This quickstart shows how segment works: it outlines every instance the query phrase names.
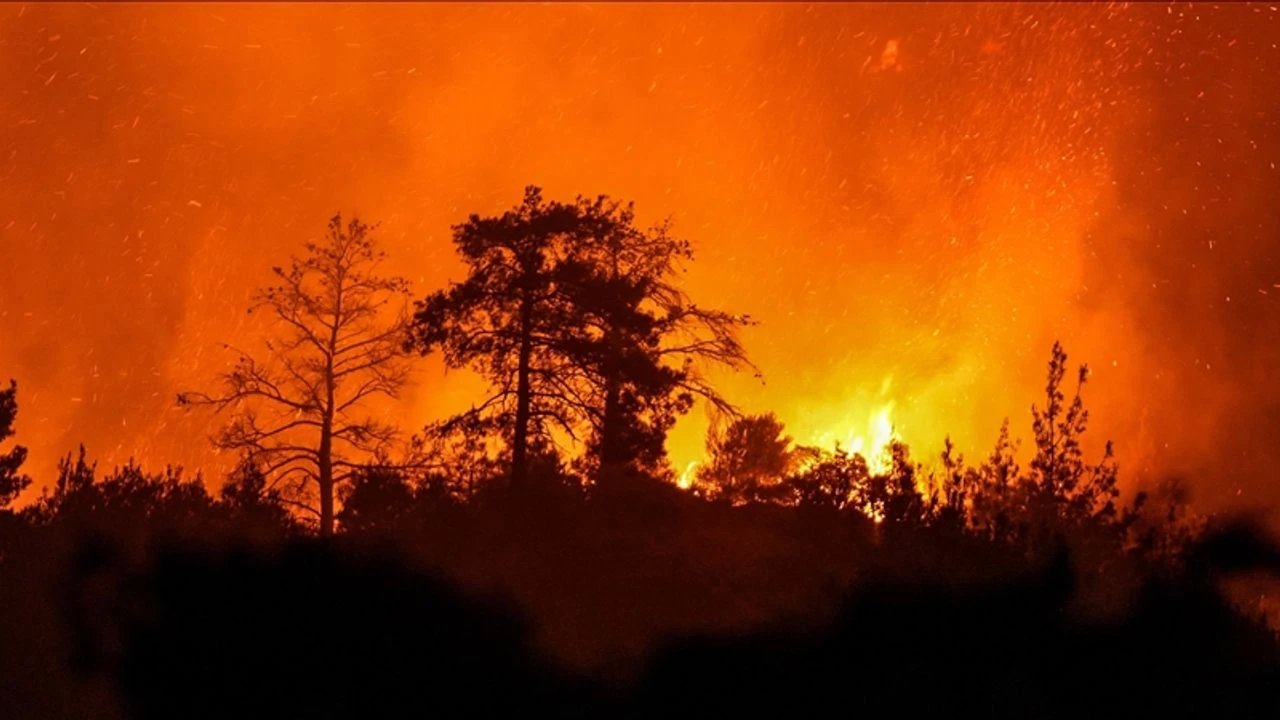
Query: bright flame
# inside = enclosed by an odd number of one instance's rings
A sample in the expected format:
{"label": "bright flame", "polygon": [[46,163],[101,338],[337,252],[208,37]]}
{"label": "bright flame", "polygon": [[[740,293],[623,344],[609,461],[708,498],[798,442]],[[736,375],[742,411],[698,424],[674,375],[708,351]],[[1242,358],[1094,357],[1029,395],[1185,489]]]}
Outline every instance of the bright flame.
{"label": "bright flame", "polygon": [[868,506],[863,508],[862,512],[873,521],[874,524],[878,525],[884,522],[885,517],[882,511],[876,509]]}
{"label": "bright flame", "polygon": [[[880,474],[889,471],[892,463],[889,446],[897,437],[892,419],[895,403],[894,399],[887,399],[869,411],[860,420],[855,412],[851,418],[847,415],[840,420],[828,423],[828,427],[840,428],[821,432],[815,437],[813,444],[822,449],[842,449],[852,454],[862,455],[873,473]],[[887,393],[892,383],[891,378],[885,378],[881,386],[881,396]]]}
{"label": "bright flame", "polygon": [[850,432],[845,446],[850,452],[863,455],[867,460],[869,469],[876,474],[887,472],[892,464],[888,446],[894,438],[894,428],[890,418],[894,403],[892,400],[869,415],[864,433]]}
{"label": "bright flame", "polygon": [[677,480],[678,487],[687,490],[692,487],[693,482],[695,478],[695,472],[700,463],[695,460],[688,463]]}

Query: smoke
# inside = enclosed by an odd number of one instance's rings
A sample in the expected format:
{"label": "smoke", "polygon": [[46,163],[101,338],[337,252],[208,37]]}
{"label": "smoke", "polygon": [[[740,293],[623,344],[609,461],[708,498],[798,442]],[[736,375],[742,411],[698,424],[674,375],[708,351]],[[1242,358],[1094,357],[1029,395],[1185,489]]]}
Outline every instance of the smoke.
{"label": "smoke", "polygon": [[[108,465],[130,457],[219,469],[205,442],[212,421],[172,407],[176,391],[206,384],[228,362],[220,341],[252,348],[262,331],[244,311],[252,289],[339,210],[377,221],[397,269],[423,294],[460,272],[447,238],[450,223],[512,205],[529,182],[555,197],[602,193],[635,200],[644,221],[670,216],[699,252],[686,281],[695,299],[757,317],[745,340],[767,381],[717,375],[723,389],[749,411],[775,410],[799,441],[842,436],[889,406],[896,432],[922,451],[934,451],[948,431],[970,455],[985,452],[1005,415],[1024,436],[1054,338],[1094,370],[1087,393],[1096,439],[1114,438],[1132,486],[1184,474],[1205,506],[1269,504],[1280,386],[1272,376],[1278,327],[1277,195],[1277,13],[1268,6],[751,6],[240,6],[6,6],[0,12],[0,118],[0,325],[0,372],[21,382],[20,440],[33,447],[32,468],[44,479],[58,456],[82,441]],[[476,382],[428,360],[412,398],[387,412],[410,428],[469,404]],[[679,468],[701,453],[702,417],[680,425],[669,445]]]}

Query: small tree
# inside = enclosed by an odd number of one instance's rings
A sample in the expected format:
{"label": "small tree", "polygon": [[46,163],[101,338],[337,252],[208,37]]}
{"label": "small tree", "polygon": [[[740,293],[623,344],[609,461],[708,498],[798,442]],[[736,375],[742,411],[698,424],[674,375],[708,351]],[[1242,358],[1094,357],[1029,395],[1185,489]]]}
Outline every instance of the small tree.
{"label": "small tree", "polygon": [[1035,454],[1030,466],[1032,516],[1038,516],[1047,511],[1070,523],[1092,520],[1110,521],[1118,517],[1114,501],[1119,495],[1117,484],[1117,468],[1111,442],[1107,442],[1101,460],[1095,466],[1085,463],[1081,439],[1087,428],[1089,415],[1083,404],[1082,391],[1088,377],[1087,365],[1079,366],[1074,392],[1069,405],[1061,388],[1066,372],[1067,356],[1060,343],[1055,342],[1051,352],[1046,385],[1046,401],[1044,409],[1032,405]]}
{"label": "small tree", "polygon": [[234,519],[255,528],[275,530],[290,530],[293,525],[293,519],[281,496],[279,489],[270,487],[269,480],[258,466],[248,459],[242,459],[226,479],[219,492],[219,504]]}
{"label": "small tree", "polygon": [[855,488],[854,505],[876,520],[916,524],[929,521],[928,502],[915,482],[921,471],[920,466],[911,460],[908,445],[898,440],[892,440],[888,447],[891,463],[887,473],[871,475],[863,488]]}
{"label": "small tree", "polygon": [[233,418],[213,441],[218,448],[237,452],[269,478],[271,488],[281,485],[290,492],[288,502],[316,516],[322,536],[333,533],[335,490],[368,462],[385,458],[397,430],[371,416],[367,402],[376,397],[396,398],[409,377],[409,368],[404,351],[407,322],[407,280],[377,273],[385,254],[378,250],[371,234],[376,228],[355,218],[344,224],[340,214],[330,221],[323,241],[306,243],[306,256],[292,259],[289,267],[272,269],[281,283],[258,292],[251,310],[266,309],[281,335],[266,342],[262,360],[240,351],[234,369],[222,376],[222,387],[218,393],[183,393],[178,401],[233,411]]}
{"label": "small tree", "polygon": [[930,503],[934,523],[959,529],[965,528],[968,522],[968,511],[971,502],[972,488],[976,483],[976,473],[971,469],[966,467],[963,456],[956,448],[949,434],[944,439],[944,446],[940,455],[941,465],[941,476],[935,479],[930,488]]}
{"label": "small tree", "polygon": [[776,487],[793,468],[792,439],[785,434],[784,425],[772,414],[748,415],[734,420],[721,431],[713,427],[708,431],[707,446],[708,462],[696,470],[694,490],[701,495],[715,499],[724,499],[737,503],[758,500],[767,489]]}
{"label": "small tree", "polygon": [[1022,485],[1021,469],[1018,464],[1016,458],[1020,443],[1011,438],[1008,418],[1002,422],[997,440],[990,455],[971,474],[973,479],[968,488],[969,523],[976,530],[993,539],[1009,541],[1021,530],[1019,524],[1025,512],[1025,489]]}
{"label": "small tree", "polygon": [[202,518],[210,518],[213,504],[199,475],[187,478],[180,467],[168,466],[160,473],[147,473],[133,460],[102,477],[98,477],[97,464],[87,461],[85,447],[81,445],[73,462],[70,453],[59,462],[58,475],[51,489],[46,488],[34,509],[34,515],[44,521],[66,521],[118,528],[130,532],[145,524],[167,524],[173,527],[182,527]]}
{"label": "small tree", "polygon": [[477,413],[468,413],[427,427],[422,437],[415,437],[420,456],[431,458],[434,467],[425,467],[424,481],[434,486],[436,491],[459,500],[470,499],[493,481],[503,477],[510,469],[509,457],[504,457],[500,443],[495,441],[494,423]]}
{"label": "small tree", "polygon": [[401,530],[406,521],[414,516],[417,503],[413,487],[402,474],[392,469],[371,466],[356,474],[351,483],[344,488],[343,509],[338,516],[344,531],[365,534],[381,532],[386,533]]}
{"label": "small tree", "polygon": [[[16,445],[9,450],[0,454],[0,510],[7,508],[31,483],[30,478],[19,471],[28,452],[24,446]],[[14,435],[14,424],[17,412],[16,383],[11,380],[8,388],[0,391],[0,443]]]}
{"label": "small tree", "polygon": [[850,506],[855,496],[860,496],[870,479],[870,473],[865,457],[856,453],[851,454],[841,448],[832,453],[819,453],[812,464],[786,478],[785,484],[798,504],[829,507],[837,509],[844,509]]}

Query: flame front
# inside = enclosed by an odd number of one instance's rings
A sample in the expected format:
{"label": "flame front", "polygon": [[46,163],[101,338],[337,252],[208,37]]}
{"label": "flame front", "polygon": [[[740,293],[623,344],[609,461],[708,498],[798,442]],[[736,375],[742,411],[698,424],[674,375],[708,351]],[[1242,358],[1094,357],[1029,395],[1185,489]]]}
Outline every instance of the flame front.
{"label": "flame front", "polygon": [[696,478],[696,471],[701,463],[695,460],[687,463],[684,469],[677,478],[677,486],[685,490],[691,489]]}
{"label": "flame front", "polygon": [[823,450],[842,450],[863,456],[872,472],[877,474],[886,472],[891,468],[890,443],[896,439],[892,416],[895,403],[891,400],[866,412],[859,418],[858,413],[853,414],[854,421],[842,420],[833,424],[832,429],[818,435],[811,444]]}

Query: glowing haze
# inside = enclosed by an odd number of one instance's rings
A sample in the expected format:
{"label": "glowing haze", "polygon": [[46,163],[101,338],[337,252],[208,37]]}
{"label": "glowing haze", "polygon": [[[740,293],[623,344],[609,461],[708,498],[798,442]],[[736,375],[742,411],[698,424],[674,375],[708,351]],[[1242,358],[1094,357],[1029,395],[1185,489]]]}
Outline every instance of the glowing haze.
{"label": "glowing haze", "polygon": [[[723,391],[748,411],[775,411],[798,441],[874,445],[891,429],[921,453],[937,451],[946,432],[969,454],[986,452],[1004,416],[1024,438],[1053,339],[1094,369],[1089,395],[1096,439],[1114,437],[1130,484],[1183,473],[1203,503],[1269,504],[1280,429],[1280,383],[1274,371],[1280,337],[1280,93],[1280,15],[1274,6],[758,5],[5,6],[0,17],[0,374],[20,381],[19,439],[33,448],[30,469],[46,479],[57,458],[83,441],[101,461],[221,467],[207,448],[210,418],[173,407],[177,390],[205,385],[228,361],[219,342],[253,347],[260,330],[245,310],[251,290],[339,210],[377,221],[396,268],[423,294],[458,276],[447,227],[471,212],[494,213],[516,203],[525,184],[540,184],[551,197],[604,193],[636,201],[643,220],[669,215],[699,251],[686,282],[695,299],[758,318],[744,340],[766,379],[721,376]],[[427,360],[411,398],[386,412],[409,428],[466,406],[476,394],[474,380]],[[700,411],[679,427],[668,444],[678,469],[700,457],[705,421]]]}

